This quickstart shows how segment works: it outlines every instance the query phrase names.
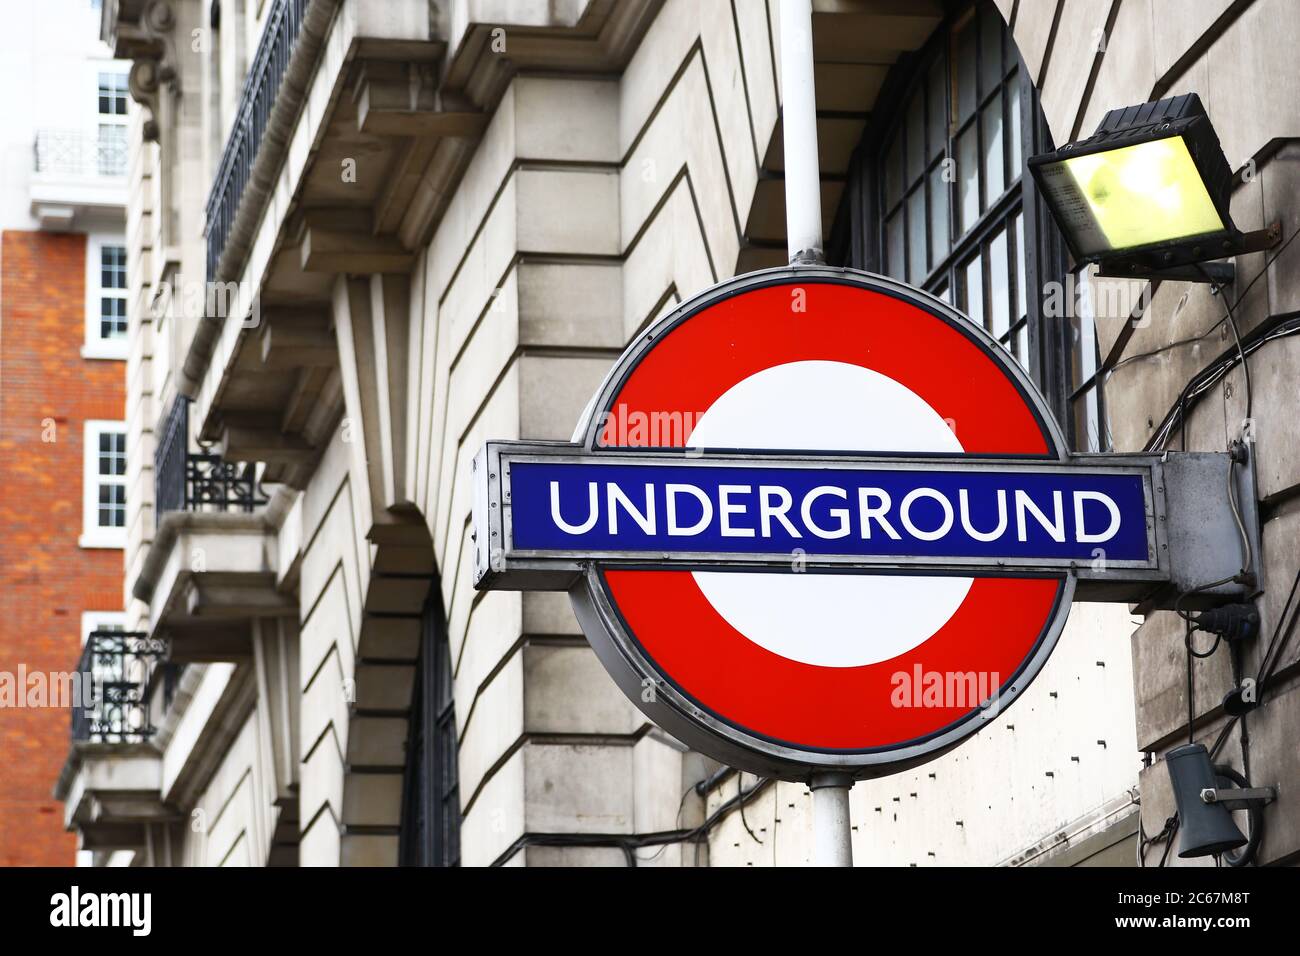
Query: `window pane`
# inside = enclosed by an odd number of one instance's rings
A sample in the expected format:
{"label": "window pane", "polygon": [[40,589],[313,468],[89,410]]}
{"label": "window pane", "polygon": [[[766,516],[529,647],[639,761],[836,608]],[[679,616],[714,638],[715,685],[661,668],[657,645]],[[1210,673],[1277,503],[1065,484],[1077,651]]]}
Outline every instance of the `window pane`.
{"label": "window pane", "polygon": [[125,489],[122,484],[104,484],[99,487],[97,515],[97,520],[100,527],[125,527]]}
{"label": "window pane", "polygon": [[102,476],[120,476],[125,475],[125,434],[118,432],[100,432],[98,443],[98,474]]}
{"label": "window pane", "polygon": [[1010,297],[1008,247],[1006,229],[1000,229],[991,240],[988,251],[990,283],[990,297],[989,306],[990,330],[1000,341],[1010,328]]}
{"label": "window pane", "polygon": [[116,246],[104,246],[100,248],[101,270],[101,287],[112,289],[126,289],[126,251],[124,247]]}
{"label": "window pane", "polygon": [[1000,84],[1002,77],[1002,39],[1003,27],[1000,15],[991,6],[984,8],[981,19],[980,66],[980,90],[985,96]]}
{"label": "window pane", "polygon": [[908,108],[907,124],[907,159],[906,182],[909,187],[923,175],[926,155],[924,139],[925,135],[925,105],[923,96],[918,93],[913,96]]}
{"label": "window pane", "polygon": [[949,184],[944,181],[942,165],[934,167],[929,178],[931,268],[937,265],[947,254],[949,250],[948,196]]}
{"label": "window pane", "polygon": [[1076,450],[1084,452],[1098,452],[1104,450],[1100,432],[1100,418],[1096,387],[1092,387],[1073,401],[1072,415],[1074,428],[1074,442]]}
{"label": "window pane", "polygon": [[959,138],[958,145],[959,210],[958,229],[959,235],[970,229],[978,218],[980,209],[977,128],[973,125]]}
{"label": "window pane", "polygon": [[925,196],[924,184],[916,188],[908,197],[908,282],[917,286],[923,282],[927,269],[927,250]]}
{"label": "window pane", "polygon": [[904,259],[904,245],[903,216],[901,210],[889,219],[886,228],[886,271],[888,275],[901,280],[905,280]]}
{"label": "window pane", "polygon": [[[1071,352],[1071,390],[1077,389],[1091,381],[1097,370],[1097,346],[1091,298],[1085,290],[1081,290],[1076,299],[1078,307],[1071,310],[1070,324]],[[1086,278],[1080,278],[1080,284],[1086,283]]]}
{"label": "window pane", "polygon": [[903,147],[901,135],[896,134],[887,154],[885,164],[885,210],[890,212],[901,199],[903,192]]}
{"label": "window pane", "polygon": [[98,113],[106,115],[126,115],[127,109],[127,78],[125,74],[117,73],[98,73]]}
{"label": "window pane", "polygon": [[1014,239],[1015,247],[1017,306],[1017,317],[1025,317],[1027,313],[1026,264],[1026,253],[1024,241],[1023,214],[1019,211],[1014,218]]}
{"label": "window pane", "polygon": [[1014,345],[1013,350],[1015,356],[1027,371],[1031,370],[1029,350],[1029,330],[1027,321],[1020,324],[1013,334]]}
{"label": "window pane", "polygon": [[124,174],[126,170],[127,149],[126,142],[126,127],[119,124],[102,124],[98,125],[98,138],[96,144],[96,155],[98,174],[106,176],[119,176]]}
{"label": "window pane", "polygon": [[955,51],[955,86],[958,109],[957,113],[958,123],[962,122],[974,112],[977,103],[976,46],[976,20],[972,17],[959,29],[954,38],[953,47]]}
{"label": "window pane", "polygon": [[948,285],[946,283],[940,285],[935,289],[933,294],[938,298],[946,302],[952,303],[951,302]]}
{"label": "window pane", "polygon": [[1009,163],[1008,170],[1009,178],[1013,181],[1023,175],[1021,143],[1022,137],[1020,103],[1020,88],[1018,75],[1013,75],[1008,81],[1007,95],[1009,100],[1009,120],[1007,133],[1009,150]]}
{"label": "window pane", "polygon": [[100,297],[100,338],[118,338],[123,337],[127,334],[126,300],[121,297]]}
{"label": "window pane", "polygon": [[946,149],[948,122],[948,103],[946,77],[946,59],[940,55],[931,68],[928,80],[928,115],[929,157],[933,159],[943,155]]}
{"label": "window pane", "polygon": [[984,325],[983,292],[982,261],[980,256],[976,255],[963,266],[962,273],[962,305],[967,315],[980,326]]}
{"label": "window pane", "polygon": [[985,208],[994,203],[1004,190],[1005,186],[1002,132],[1003,124],[1001,97],[998,97],[982,111],[981,122],[983,127],[985,194]]}

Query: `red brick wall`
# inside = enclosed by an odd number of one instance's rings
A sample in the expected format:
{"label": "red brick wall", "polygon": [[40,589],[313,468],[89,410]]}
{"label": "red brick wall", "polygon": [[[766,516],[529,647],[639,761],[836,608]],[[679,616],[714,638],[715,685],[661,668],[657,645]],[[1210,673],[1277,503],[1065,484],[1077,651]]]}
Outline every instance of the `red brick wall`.
{"label": "red brick wall", "polygon": [[[0,670],[16,674],[21,663],[30,672],[71,671],[79,654],[82,611],[122,609],[124,563],[121,550],[84,550],[77,545],[83,526],[83,441],[85,420],[124,418],[125,362],[82,359],[85,330],[86,236],[6,230],[0,238]],[[0,865],[73,865],[76,838],[63,829],[63,808],[51,794],[69,748],[69,713],[65,708],[0,708]],[[42,440],[47,418],[55,422],[54,442]]]}

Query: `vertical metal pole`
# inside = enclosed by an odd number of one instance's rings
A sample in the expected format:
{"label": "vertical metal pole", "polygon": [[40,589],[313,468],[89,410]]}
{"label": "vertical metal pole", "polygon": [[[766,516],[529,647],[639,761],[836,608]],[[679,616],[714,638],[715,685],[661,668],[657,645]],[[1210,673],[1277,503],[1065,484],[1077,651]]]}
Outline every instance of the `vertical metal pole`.
{"label": "vertical metal pole", "polygon": [[853,867],[849,794],[854,780],[849,774],[829,772],[812,774],[810,785],[813,795],[814,865],[820,867]]}
{"label": "vertical metal pole", "polygon": [[[787,244],[791,264],[823,264],[821,198],[813,56],[811,0],[780,0],[781,77]],[[809,782],[813,797],[814,865],[832,867],[852,867],[852,856],[849,793],[854,781],[849,774],[824,772],[813,774]]]}
{"label": "vertical metal pole", "polygon": [[786,221],[789,258],[792,264],[823,264],[821,202],[813,57],[811,0],[780,0],[781,86],[785,177]]}

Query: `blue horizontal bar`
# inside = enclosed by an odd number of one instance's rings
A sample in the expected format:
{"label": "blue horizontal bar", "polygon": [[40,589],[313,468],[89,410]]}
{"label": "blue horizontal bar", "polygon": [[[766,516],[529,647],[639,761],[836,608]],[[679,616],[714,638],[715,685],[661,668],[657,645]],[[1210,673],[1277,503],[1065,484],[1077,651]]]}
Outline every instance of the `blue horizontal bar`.
{"label": "blue horizontal bar", "polygon": [[836,466],[800,467],[515,461],[510,465],[511,543],[515,550],[593,553],[660,552],[737,555],[791,553],[823,555],[993,559],[1149,561],[1143,475],[1117,472],[944,469],[940,466],[899,469],[856,469]]}

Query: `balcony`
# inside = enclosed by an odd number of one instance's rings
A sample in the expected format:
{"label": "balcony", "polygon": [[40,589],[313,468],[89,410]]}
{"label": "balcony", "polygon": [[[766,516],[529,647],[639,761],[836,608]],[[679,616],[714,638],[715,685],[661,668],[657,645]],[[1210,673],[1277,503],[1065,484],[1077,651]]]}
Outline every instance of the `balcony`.
{"label": "balcony", "polygon": [[155,737],[159,726],[168,715],[183,668],[170,662],[166,643],[143,633],[101,630],[90,633],[72,680],[71,725],[71,749],[56,787],[56,796],[65,802],[65,824],[79,832],[81,849],[106,851],[144,847],[148,841],[147,829],[153,825],[171,826],[180,816],[161,799],[162,759]]}
{"label": "balcony", "polygon": [[[251,181],[269,182],[271,170],[266,167],[278,164],[289,126],[287,114],[296,114],[298,102],[277,105],[277,99],[303,25],[308,0],[275,0],[269,13],[238,104],[232,129],[224,149],[207,203],[205,231],[207,274],[209,280],[216,280],[219,272],[228,277],[236,273],[236,264],[246,251],[256,209],[239,216],[245,192]],[[264,138],[275,121],[276,157],[266,157],[260,167],[257,162]],[[231,254],[222,258],[237,222],[242,226]],[[249,203],[250,207],[260,206],[260,194]],[[294,100],[302,99],[300,90]]]}
{"label": "balcony", "polygon": [[164,711],[170,706],[183,665],[177,665],[168,660],[166,643],[141,632],[98,630],[90,633],[77,667],[71,726],[72,742],[128,744],[149,742],[156,730],[156,710]]}
{"label": "balcony", "polygon": [[[269,19],[207,207],[208,279],[245,284],[260,297],[260,322],[243,324],[205,315],[188,347],[180,389],[195,399],[194,428],[199,438],[219,444],[231,456],[264,462],[263,479],[302,488],[342,417],[344,385],[374,373],[369,334],[340,348],[333,322],[339,273],[374,278],[373,299],[397,316],[405,306],[412,265],[441,222],[494,112],[518,71],[618,75],[662,0],[574,0],[562,3],[487,4],[420,0],[308,0],[300,17],[268,1]],[[387,324],[357,285],[357,326]],[[510,36],[510,55],[495,55],[493,42],[503,28]],[[399,389],[384,389],[400,403]]]}
{"label": "balcony", "polygon": [[268,515],[269,497],[260,489],[256,464],[228,462],[216,453],[189,451],[189,400],[179,395],[161,428],[155,460],[156,531],[133,589],[134,596],[149,603],[149,634],[168,638],[174,660],[181,662],[239,662],[250,657],[251,625],[254,618],[297,615],[296,600],[278,587],[276,530]]}
{"label": "balcony", "polygon": [[189,399],[178,396],[164,424],[155,454],[155,515],[159,526],[168,512],[240,513],[251,514],[269,502],[257,481],[256,464],[227,462],[219,455],[206,452],[192,452],[189,448]]}
{"label": "balcony", "polygon": [[45,229],[67,230],[85,218],[109,215],[121,218],[126,199],[127,144],[124,126],[111,126],[94,133],[79,130],[57,129],[39,129],[33,145],[33,169],[30,184],[31,211]]}

